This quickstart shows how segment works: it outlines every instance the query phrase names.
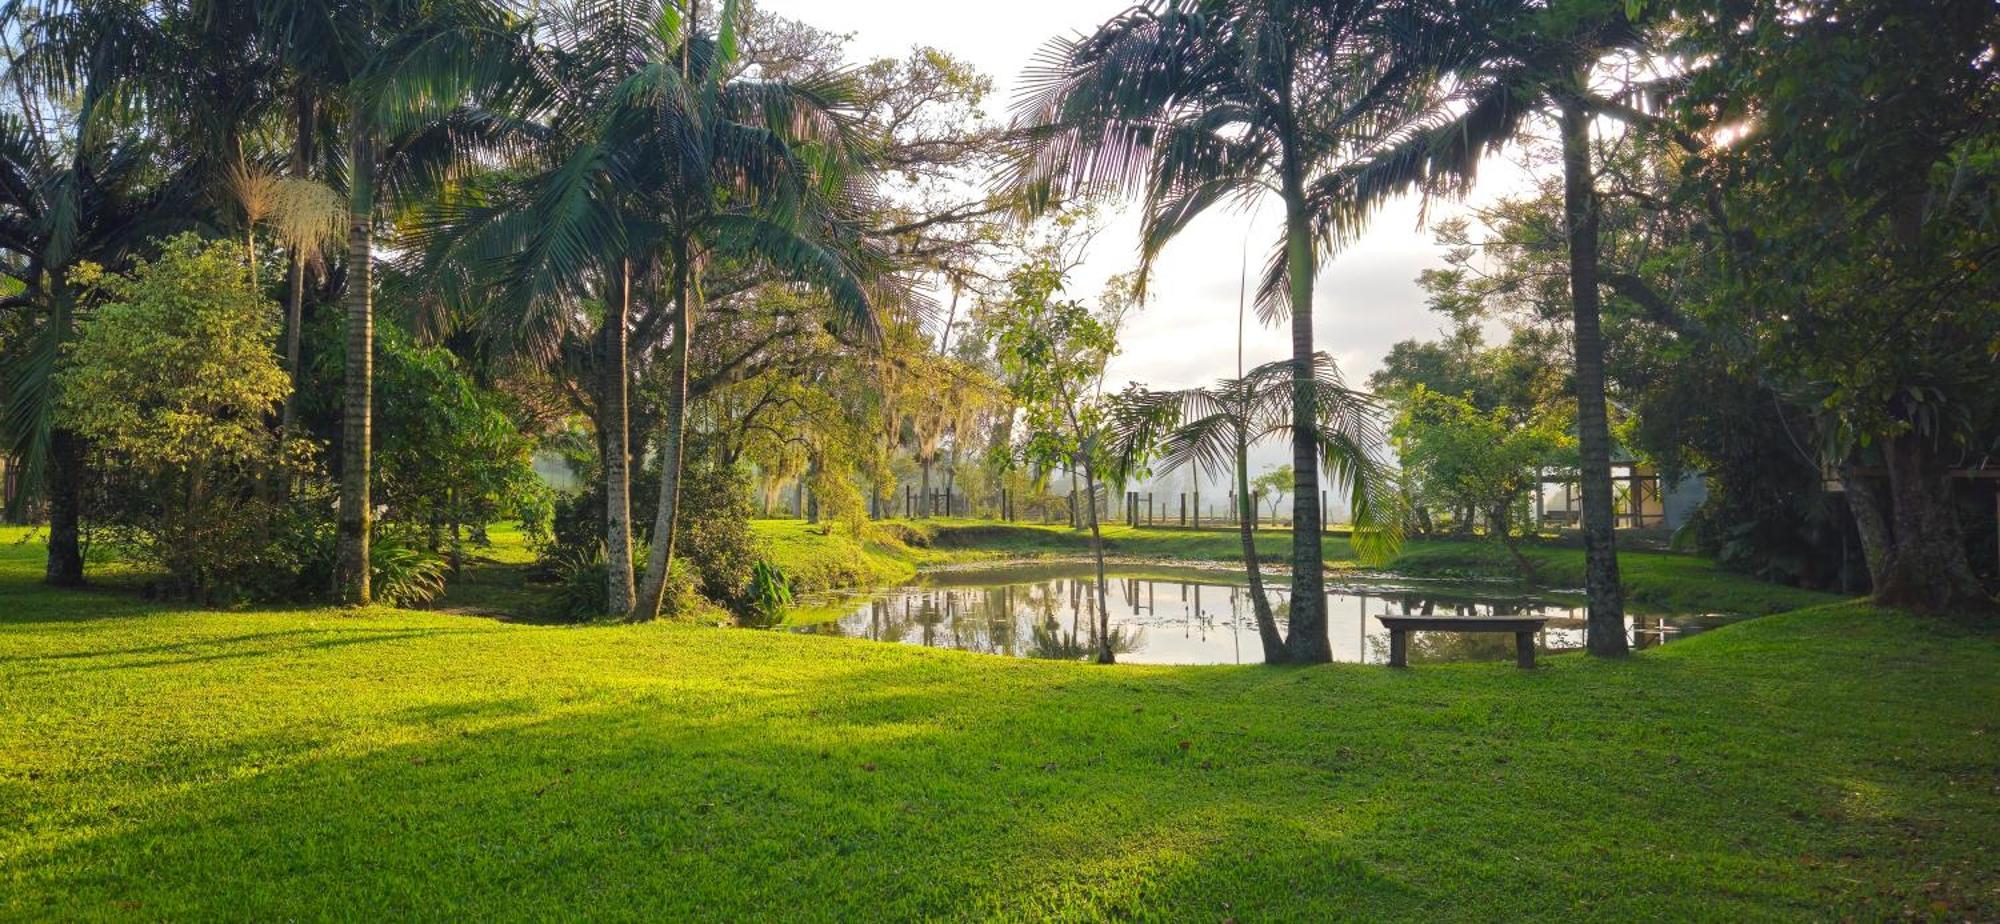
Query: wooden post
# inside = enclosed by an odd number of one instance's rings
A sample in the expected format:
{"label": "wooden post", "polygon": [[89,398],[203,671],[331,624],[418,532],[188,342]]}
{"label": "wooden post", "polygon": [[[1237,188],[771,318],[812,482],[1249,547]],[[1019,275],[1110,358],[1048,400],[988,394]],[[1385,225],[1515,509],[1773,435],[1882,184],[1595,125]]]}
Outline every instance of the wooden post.
{"label": "wooden post", "polygon": [[1192,493],[1193,517],[1193,528],[1197,530],[1201,529],[1200,516],[1200,511],[1199,492],[1197,490]]}
{"label": "wooden post", "polygon": [[1331,525],[1328,513],[1327,492],[1323,489],[1320,493],[1320,519],[1322,532],[1326,532],[1330,531]]}
{"label": "wooden post", "polygon": [[1187,516],[1188,512],[1187,499],[1187,494],[1183,491],[1179,496],[1179,511],[1178,524],[1183,527],[1188,526]]}
{"label": "wooden post", "polygon": [[1535,468],[1534,481],[1534,510],[1535,516],[1532,533],[1536,535],[1540,535],[1545,519],[1545,504],[1543,490],[1543,471],[1539,466]]}
{"label": "wooden post", "polygon": [[1530,632],[1516,632],[1515,637],[1515,642],[1517,666],[1523,669],[1532,669],[1534,665],[1534,634]]}
{"label": "wooden post", "polygon": [[1154,521],[1154,493],[1150,491],[1146,493],[1147,502],[1147,525],[1153,525]]}
{"label": "wooden post", "polygon": [[1390,650],[1388,666],[1395,668],[1407,667],[1407,630],[1392,628],[1390,632]]}

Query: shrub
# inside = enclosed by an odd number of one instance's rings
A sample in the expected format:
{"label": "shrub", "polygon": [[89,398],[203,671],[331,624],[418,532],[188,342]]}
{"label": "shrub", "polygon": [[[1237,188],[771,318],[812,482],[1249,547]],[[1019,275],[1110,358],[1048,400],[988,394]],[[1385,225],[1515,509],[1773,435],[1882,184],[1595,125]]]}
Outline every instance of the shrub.
{"label": "shrub", "polygon": [[58,414],[91,444],[99,472],[91,511],[111,539],[166,573],[156,589],[168,595],[210,601],[237,596],[266,579],[276,550],[272,525],[290,514],[263,489],[277,474],[302,468],[303,447],[285,445],[265,420],[291,386],[271,346],[277,334],[277,307],[254,286],[238,247],[188,234],[168,239],[156,261],[137,261],[127,274],[102,274],[87,265],[76,274],[89,298],[100,303],[82,321],[58,379]]}

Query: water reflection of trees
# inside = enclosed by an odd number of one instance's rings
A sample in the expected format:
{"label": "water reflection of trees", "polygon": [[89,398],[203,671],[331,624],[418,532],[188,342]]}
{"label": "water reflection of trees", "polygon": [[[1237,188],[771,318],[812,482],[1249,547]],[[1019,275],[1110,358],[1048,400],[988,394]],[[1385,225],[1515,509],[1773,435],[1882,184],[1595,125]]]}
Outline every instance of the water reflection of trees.
{"label": "water reflection of trees", "polygon": [[[998,585],[913,588],[867,601],[845,618],[810,631],[1022,657],[1065,660],[1088,659],[1096,642],[1091,614],[1095,583],[1088,578],[1051,577],[1041,580]],[[1144,651],[1148,633],[1175,633],[1194,644],[1194,659],[1221,663],[1259,660],[1246,588],[1187,580],[1116,577],[1112,647],[1120,655]],[[1365,662],[1387,660],[1388,636],[1374,617],[1387,613],[1444,616],[1546,615],[1550,621],[1537,639],[1538,650],[1559,651],[1581,644],[1582,612],[1575,608],[1526,599],[1482,600],[1394,591],[1385,595],[1356,594],[1349,611],[1358,615],[1356,652]],[[1504,661],[1512,659],[1512,639],[1507,634],[1418,632],[1412,635],[1410,655],[1416,661]],[[1629,619],[1632,646],[1649,647],[1714,624],[1708,617],[1633,615]],[[1164,643],[1176,651],[1189,648],[1178,639]],[[1168,596],[1168,611],[1156,610],[1159,596]],[[1274,606],[1282,611],[1284,594],[1274,593]]]}

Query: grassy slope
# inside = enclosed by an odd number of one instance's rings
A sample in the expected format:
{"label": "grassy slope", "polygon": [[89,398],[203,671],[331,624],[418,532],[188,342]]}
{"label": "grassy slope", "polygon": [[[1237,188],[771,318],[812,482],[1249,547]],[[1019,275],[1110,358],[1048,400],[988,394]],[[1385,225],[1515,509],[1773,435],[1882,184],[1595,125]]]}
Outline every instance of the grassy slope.
{"label": "grassy slope", "polygon": [[109,593],[57,594],[36,589],[40,548],[0,543],[0,918],[546,918],[583,914],[630,918],[1143,917],[1222,920],[1640,918],[2000,917],[1988,851],[2000,836],[2000,642],[1937,623],[1848,604],[1733,625],[1615,664],[1562,655],[1532,674],[1496,664],[1443,665],[1402,672],[1346,664],[1314,669],[1109,667],[1018,661],[847,640],[672,625],[554,628],[399,610],[176,612]]}

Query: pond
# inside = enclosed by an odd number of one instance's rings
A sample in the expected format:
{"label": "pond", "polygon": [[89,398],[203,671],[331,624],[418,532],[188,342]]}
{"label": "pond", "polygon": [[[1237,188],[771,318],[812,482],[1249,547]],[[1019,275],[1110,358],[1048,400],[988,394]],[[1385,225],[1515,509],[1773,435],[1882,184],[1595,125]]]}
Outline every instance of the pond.
{"label": "pond", "polygon": [[[1092,605],[1095,582],[1089,567],[1039,567],[929,575],[917,584],[869,594],[823,600],[785,626],[792,631],[966,650],[1016,657],[1086,660],[1094,653]],[[1239,574],[1217,570],[1151,569],[1108,574],[1112,637],[1121,662],[1157,664],[1261,664],[1262,650],[1246,584]],[[1586,615],[1580,603],[1523,594],[1503,584],[1465,585],[1372,576],[1366,584],[1328,584],[1329,633],[1335,661],[1384,664],[1388,658],[1388,633],[1374,617],[1405,614],[1484,616],[1541,615],[1551,617],[1536,643],[1542,653],[1582,648]],[[1508,634],[1419,632],[1411,637],[1411,662],[1510,660],[1514,638]],[[1627,612],[1627,637],[1634,648],[1650,647],[1726,623],[1732,616]],[[1279,574],[1265,580],[1281,628],[1289,595]]]}

